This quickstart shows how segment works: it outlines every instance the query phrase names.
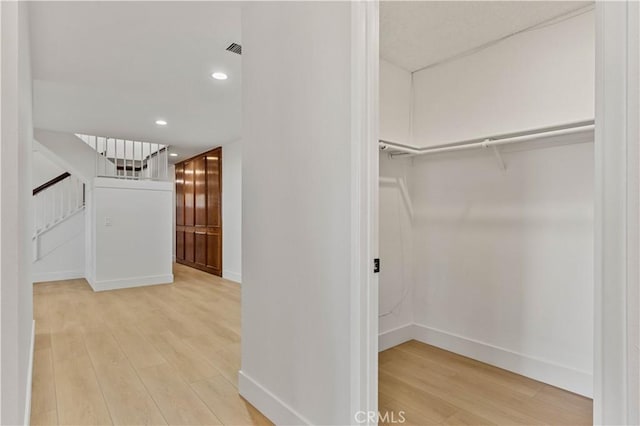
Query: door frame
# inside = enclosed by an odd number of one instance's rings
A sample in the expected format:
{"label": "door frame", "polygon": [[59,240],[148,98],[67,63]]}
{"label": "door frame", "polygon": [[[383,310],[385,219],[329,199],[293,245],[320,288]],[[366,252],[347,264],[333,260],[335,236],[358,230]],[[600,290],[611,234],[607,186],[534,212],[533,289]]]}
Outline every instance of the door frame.
{"label": "door frame", "polygon": [[378,400],[378,277],[373,270],[373,259],[378,257],[378,104],[379,34],[378,1],[357,0],[351,3],[351,202],[351,292],[351,333],[350,362],[351,380],[350,405],[352,424],[377,424]]}
{"label": "door frame", "polygon": [[638,2],[596,2],[596,115],[595,148],[595,260],[594,395],[594,424],[639,424],[639,410],[640,352],[638,346],[640,336],[638,311],[639,299],[638,273],[639,253],[640,189],[638,173],[640,167],[639,144],[640,95],[638,81],[640,77],[638,62],[640,55],[640,7]]}
{"label": "door frame", "polygon": [[[596,2],[596,88],[594,265],[595,269],[594,296],[594,424],[640,424],[640,288],[639,284],[640,240],[640,122],[640,70],[640,4],[632,1],[610,2]],[[352,298],[352,412],[377,411],[378,299],[378,277],[371,272],[371,261],[378,254],[378,154],[377,145],[378,123],[378,1],[354,2],[352,8],[352,109],[353,115],[352,171],[352,218],[358,226],[353,226]]]}

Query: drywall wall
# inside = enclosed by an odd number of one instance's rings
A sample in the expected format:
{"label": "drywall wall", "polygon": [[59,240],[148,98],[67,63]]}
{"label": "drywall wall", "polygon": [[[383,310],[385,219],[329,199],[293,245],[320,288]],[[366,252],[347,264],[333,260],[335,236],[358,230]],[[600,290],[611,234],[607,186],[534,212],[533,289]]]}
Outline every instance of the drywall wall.
{"label": "drywall wall", "polygon": [[64,168],[60,167],[60,165],[52,161],[48,157],[41,149],[41,145],[37,142],[33,140],[33,154],[32,181],[34,188],[36,188],[41,185],[60,175],[65,172]]}
{"label": "drywall wall", "polygon": [[414,73],[414,108],[413,145],[428,146],[474,139],[585,120],[594,119],[595,23],[592,11],[560,23],[514,36],[477,53]]}
{"label": "drywall wall", "polygon": [[81,179],[83,182],[88,183],[96,174],[96,159],[97,155],[96,151],[76,136],[70,133],[59,132],[41,129],[35,129],[34,134],[35,140],[40,144],[39,149],[47,158],[58,163],[60,167]]}
{"label": "drywall wall", "polygon": [[411,167],[410,160],[391,159],[383,153],[380,155],[379,222],[379,252],[381,260],[381,268],[379,278],[379,334],[379,350],[384,350],[408,339],[408,328],[413,323],[412,306],[413,276],[413,246],[412,209],[408,185],[408,177]]}
{"label": "drywall wall", "polygon": [[254,2],[244,6],[242,27],[243,61],[242,218],[242,361],[239,383],[239,393],[277,424],[351,424],[350,313],[351,284],[350,271],[351,153],[351,70],[350,66],[351,6],[348,2]]}
{"label": "drywall wall", "polygon": [[222,213],[223,235],[223,277],[230,280],[240,283],[242,279],[241,257],[242,253],[242,159],[242,141],[237,141],[225,144],[222,148]]}
{"label": "drywall wall", "polygon": [[29,424],[33,349],[33,321],[31,277],[32,249],[30,238],[33,225],[30,205],[31,197],[32,118],[30,53],[27,3],[1,2],[0,7],[1,55],[0,89],[2,93],[0,112],[0,211],[0,360],[0,424]]}
{"label": "drywall wall", "polygon": [[587,395],[591,393],[593,357],[593,169],[593,144],[584,143],[504,154],[507,170],[502,172],[490,153],[479,151],[415,160],[410,177],[414,210],[414,271],[413,314],[415,323],[420,326],[417,338],[528,375],[537,379]]}
{"label": "drywall wall", "polygon": [[92,214],[94,255],[94,269],[91,284],[95,291],[173,282],[172,265],[172,219],[173,191],[171,182],[147,181],[139,181],[104,178],[95,178],[90,203],[94,208],[87,210]]}
{"label": "drywall wall", "polygon": [[85,210],[80,210],[54,227],[38,236],[34,241],[34,249],[33,280],[35,282],[64,280],[68,279],[83,278],[85,274]]}
{"label": "drywall wall", "polygon": [[386,141],[404,144],[410,144],[411,140],[410,135],[410,124],[411,86],[411,73],[381,58],[380,60],[379,79],[379,109],[380,121],[379,125],[380,129],[379,139]]}

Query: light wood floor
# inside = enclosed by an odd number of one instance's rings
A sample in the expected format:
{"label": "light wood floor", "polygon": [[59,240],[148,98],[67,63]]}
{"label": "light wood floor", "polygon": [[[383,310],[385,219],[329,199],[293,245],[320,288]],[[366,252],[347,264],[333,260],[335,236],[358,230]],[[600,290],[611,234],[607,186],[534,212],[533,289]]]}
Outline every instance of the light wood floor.
{"label": "light wood floor", "polygon": [[237,394],[237,372],[240,366],[240,291],[238,285],[188,267],[175,265],[175,284],[94,293],[84,279],[34,284],[34,313],[36,321],[36,331],[31,424],[101,425],[106,424],[150,424],[265,425],[271,423]]}
{"label": "light wood floor", "polygon": [[[237,372],[240,366],[240,291],[238,285],[188,267],[175,265],[175,284],[94,293],[84,279],[34,285],[34,310],[36,322],[36,333],[31,424],[101,425],[106,424],[179,424],[186,425],[207,424],[262,425],[271,423],[237,394]],[[592,405],[590,400],[479,362],[412,341],[380,353],[379,384],[380,412],[403,412],[407,424],[419,425],[542,424],[590,424]]]}
{"label": "light wood floor", "polygon": [[379,410],[383,416],[385,411],[394,412],[405,411],[406,425],[543,425],[583,425],[592,424],[592,400],[480,362],[415,341],[410,341],[380,353],[379,358]]}

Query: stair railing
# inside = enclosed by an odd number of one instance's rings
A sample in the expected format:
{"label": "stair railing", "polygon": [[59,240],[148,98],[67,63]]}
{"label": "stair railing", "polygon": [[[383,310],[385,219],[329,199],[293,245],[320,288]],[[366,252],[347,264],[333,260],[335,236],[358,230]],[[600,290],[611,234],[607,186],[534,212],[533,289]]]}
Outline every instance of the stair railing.
{"label": "stair railing", "polygon": [[85,190],[84,183],[76,177],[66,172],[33,189],[34,204],[34,236],[36,236],[72,215],[76,212],[84,207],[85,199]]}
{"label": "stair railing", "polygon": [[168,145],[147,142],[79,134],[77,136],[99,153],[96,159],[96,175],[100,177],[110,177],[124,179],[149,180],[168,180]]}

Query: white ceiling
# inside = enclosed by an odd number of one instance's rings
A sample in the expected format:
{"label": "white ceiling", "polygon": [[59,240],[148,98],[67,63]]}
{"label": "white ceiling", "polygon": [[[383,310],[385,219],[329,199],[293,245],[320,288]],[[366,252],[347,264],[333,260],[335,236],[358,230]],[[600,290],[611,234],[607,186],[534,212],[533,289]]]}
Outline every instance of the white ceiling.
{"label": "white ceiling", "polygon": [[[239,5],[211,2],[39,2],[30,4],[32,70],[34,81],[34,120],[37,127],[54,130],[148,141],[173,145],[181,158],[240,137],[241,109],[241,56],[225,51],[230,42],[241,42],[241,13]],[[227,81],[214,80],[209,75],[214,71],[222,71],[230,75]],[[161,118],[169,122],[166,127],[158,127],[154,121]]]}
{"label": "white ceiling", "polygon": [[593,3],[586,1],[409,1],[381,1],[380,6],[380,53],[381,57],[409,71],[415,71],[446,59],[573,10],[582,8]]}

